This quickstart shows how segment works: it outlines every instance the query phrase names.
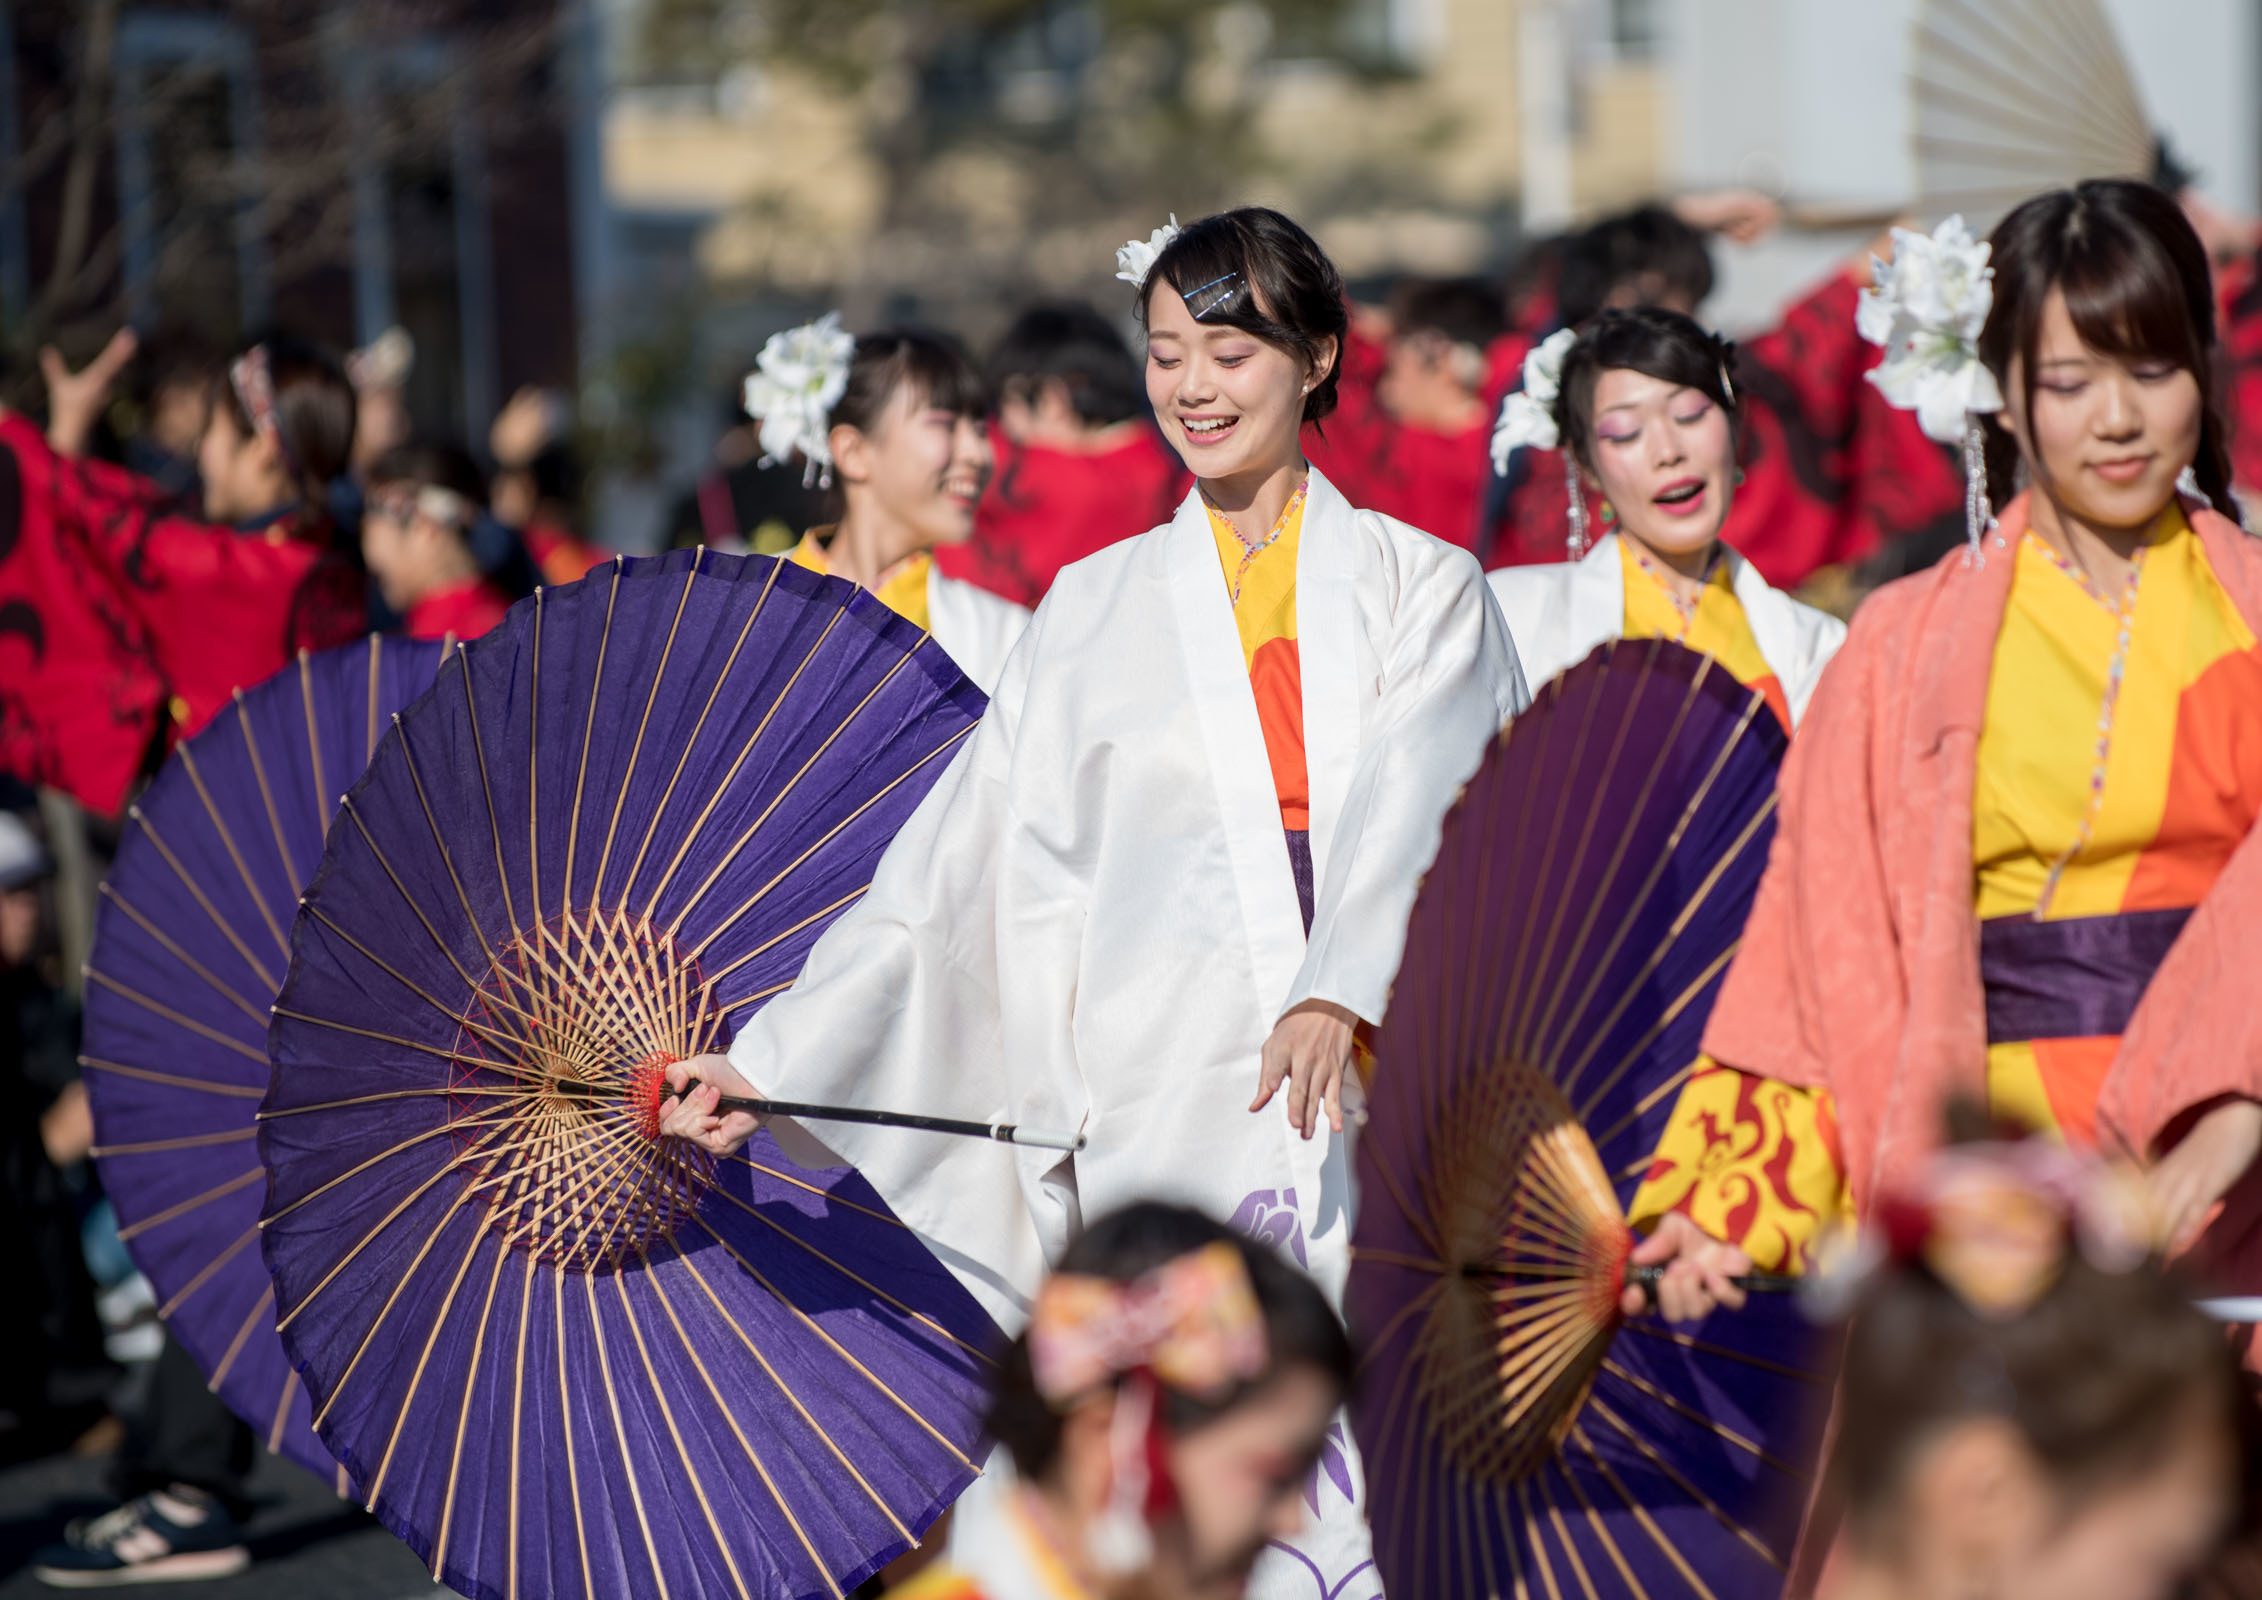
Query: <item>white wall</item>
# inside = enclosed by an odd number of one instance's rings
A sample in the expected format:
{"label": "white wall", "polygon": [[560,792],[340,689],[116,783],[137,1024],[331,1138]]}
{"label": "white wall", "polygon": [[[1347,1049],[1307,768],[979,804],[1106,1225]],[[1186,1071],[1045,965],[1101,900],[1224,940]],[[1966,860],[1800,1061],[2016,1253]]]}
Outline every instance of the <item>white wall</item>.
{"label": "white wall", "polygon": [[[1915,187],[1906,81],[1912,29],[1920,0],[1669,0],[1667,50],[1674,100],[1668,169],[1682,187],[1747,184],[1781,193],[1793,201],[1844,207],[1888,206],[1909,198]],[[2262,0],[2105,0],[2151,116],[2214,200],[2243,214],[2262,212]],[[1781,236],[1756,249],[1719,251],[1723,280],[1708,313],[1723,327],[1745,329],[1769,322],[1783,301],[1860,243],[1861,232]]]}

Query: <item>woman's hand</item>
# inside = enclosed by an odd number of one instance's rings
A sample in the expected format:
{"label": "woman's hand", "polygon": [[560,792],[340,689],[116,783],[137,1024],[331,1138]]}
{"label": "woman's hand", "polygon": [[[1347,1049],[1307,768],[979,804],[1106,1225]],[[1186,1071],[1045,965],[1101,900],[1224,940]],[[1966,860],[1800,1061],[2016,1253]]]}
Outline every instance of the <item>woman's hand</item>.
{"label": "woman's hand", "polygon": [[107,404],[117,379],[138,349],[138,339],[131,328],[120,328],[91,362],[74,374],[53,345],[42,347],[38,358],[48,397],[49,422],[46,434],[50,445],[61,457],[72,458],[84,455],[95,425]]}
{"label": "woman's hand", "polygon": [[2235,1097],[2213,1107],[2200,1116],[2187,1134],[2148,1172],[2147,1181],[2155,1241],[2171,1256],[2191,1247],[2212,1217],[2217,1205],[2262,1153],[2262,1102]]}
{"label": "woman's hand", "polygon": [[1306,1140],[1314,1134],[1319,1110],[1324,1102],[1332,1131],[1343,1132],[1342,1081],[1353,1052],[1357,1016],[1341,1005],[1315,1000],[1298,1005],[1279,1021],[1262,1048],[1259,1090],[1249,1109],[1255,1113],[1270,1103],[1284,1081],[1289,1085],[1287,1115]]}
{"label": "woman's hand", "polygon": [[[1647,1239],[1640,1243],[1630,1256],[1630,1266],[1661,1266],[1665,1269],[1654,1290],[1656,1309],[1668,1322],[1701,1320],[1716,1307],[1741,1309],[1747,1294],[1732,1280],[1753,1270],[1747,1253],[1708,1235],[1683,1213],[1667,1212]],[[1627,1316],[1639,1315],[1649,1307],[1650,1290],[1629,1283],[1621,1292],[1620,1307]]]}
{"label": "woman's hand", "polygon": [[717,1112],[721,1097],[758,1097],[759,1092],[738,1073],[724,1054],[708,1054],[670,1063],[666,1070],[669,1093],[662,1100],[659,1131],[662,1135],[686,1139],[721,1157],[736,1153],[761,1125],[761,1119],[744,1111]]}

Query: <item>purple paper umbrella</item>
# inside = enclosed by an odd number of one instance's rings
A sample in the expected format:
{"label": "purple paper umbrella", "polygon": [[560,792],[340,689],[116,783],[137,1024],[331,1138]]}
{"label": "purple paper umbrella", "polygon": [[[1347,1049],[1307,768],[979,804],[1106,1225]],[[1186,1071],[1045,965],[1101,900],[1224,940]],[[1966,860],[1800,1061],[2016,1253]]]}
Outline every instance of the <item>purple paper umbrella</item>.
{"label": "purple paper umbrella", "polygon": [[245,694],[177,752],[133,810],[107,881],[86,978],[84,1058],[101,1174],[130,1254],[153,1286],[169,1329],[225,1402],[275,1450],[346,1487],[339,1467],[311,1430],[308,1398],[275,1333],[273,1288],[256,1244],[265,1180],[256,1145],[255,1113],[267,1086],[267,1016],[288,967],[288,931],[343,789],[361,774],[393,714],[430,686],[448,645],[376,638],[307,658]]}
{"label": "purple paper umbrella", "polygon": [[1623,1215],[1698,1054],[1704,1024],[1756,891],[1774,831],[1775,775],[1786,737],[1762,700],[1708,658],[1656,640],[1607,645],[1548,685],[1499,739],[1445,823],[1439,854],[1419,893],[1378,1052],[1374,1089],[1357,1157],[1362,1189],[1346,1303],[1364,1353],[1353,1423],[1366,1461],[1378,1567],[1392,1595],[1749,1596],[1778,1593],[1806,1495],[1827,1379],[1826,1353],[1788,1295],[1761,1295],[1690,1328],[1617,1311],[1631,1240]]}
{"label": "purple paper umbrella", "polygon": [[643,1130],[629,1090],[640,1065],[723,1047],[736,1024],[794,979],[813,940],[866,889],[883,848],[949,764],[985,704],[936,644],[860,589],[780,561],[688,553],[620,563],[528,602],[443,671],[350,793],[302,912],[270,1042],[276,1069],[259,1136],[272,1177],[262,1242],[278,1289],[283,1337],[316,1399],[316,1430],[361,1483],[367,1503],[451,1586],[477,1596],[839,1596],[911,1544],[969,1480],[995,1332],[966,1291],[853,1173],[796,1169],[764,1135],[727,1161]]}

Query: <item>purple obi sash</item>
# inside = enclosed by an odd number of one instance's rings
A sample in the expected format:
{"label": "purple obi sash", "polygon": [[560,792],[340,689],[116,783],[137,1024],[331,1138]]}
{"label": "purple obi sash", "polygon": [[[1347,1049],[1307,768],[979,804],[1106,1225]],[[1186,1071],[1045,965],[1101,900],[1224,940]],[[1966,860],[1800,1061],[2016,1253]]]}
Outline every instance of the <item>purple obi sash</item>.
{"label": "purple obi sash", "polygon": [[1283,829],[1285,836],[1305,933],[1309,936],[1314,915],[1315,903],[1314,869],[1308,830]]}
{"label": "purple obi sash", "polygon": [[2188,907],[2040,921],[2025,915],[1987,919],[1980,924],[1980,961],[1989,1044],[2045,1039],[2116,1036],[2124,1032],[2152,977],[2192,914]]}

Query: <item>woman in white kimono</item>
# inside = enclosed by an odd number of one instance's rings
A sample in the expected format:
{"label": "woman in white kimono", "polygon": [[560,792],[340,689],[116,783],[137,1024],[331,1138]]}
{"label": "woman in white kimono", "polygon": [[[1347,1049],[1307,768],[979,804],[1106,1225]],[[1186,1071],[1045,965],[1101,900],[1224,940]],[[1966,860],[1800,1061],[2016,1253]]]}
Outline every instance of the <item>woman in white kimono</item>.
{"label": "woman in white kimono", "polygon": [[[1356,1024],[1382,1018],[1416,887],[1434,852],[1443,813],[1501,724],[1527,699],[1507,631],[1469,554],[1391,519],[1352,508],[1300,455],[1299,428],[1332,405],[1344,318],[1341,278],[1306,233],[1276,212],[1245,208],[1158,235],[1119,258],[1142,295],[1149,395],[1161,427],[1200,481],[1171,522],[1064,569],[1008,663],[986,718],[884,856],[869,893],[819,940],[797,984],[749,1019],[729,1052],[679,1066],[665,1129],[728,1151],[754,1131],[749,1116],[715,1116],[717,1090],[1083,1129],[1089,1143],[1075,1156],[835,1124],[818,1129],[1011,1330],[1083,1219],[1143,1197],[1190,1203],[1276,1245],[1339,1298],[1347,1266],[1351,1168],[1340,1105]],[[1315,1525],[1259,1566],[1259,1596],[1368,1600],[1375,1591],[1349,1438],[1338,1432],[1309,1489]]]}
{"label": "woman in white kimono", "polygon": [[1613,638],[1668,637],[1715,658],[1740,681],[1763,693],[1787,729],[1793,727],[1846,629],[1841,622],[1772,588],[1753,566],[1719,540],[1736,485],[1733,347],[1679,313],[1657,308],[1605,311],[1581,331],[1561,330],[1526,361],[1524,389],[1507,398],[1493,444],[1496,457],[1525,444],[1551,449],[1564,441],[1567,470],[1583,473],[1598,486],[1614,528],[1586,549],[1585,502],[1573,483],[1571,561],[1560,565],[1505,568],[1488,575],[1531,681],[1544,682]]}
{"label": "woman in white kimono", "polygon": [[972,534],[975,505],[992,468],[982,383],[957,348],[937,333],[907,327],[855,338],[842,329],[836,313],[768,340],[746,385],[746,410],[760,419],[765,457],[780,461],[797,454],[829,485],[837,485],[842,511],[837,524],[812,528],[786,559],[857,582],[899,614],[927,630],[977,686],[990,693],[1030,617],[1027,609],[942,573],[931,555],[936,545],[964,543]]}

